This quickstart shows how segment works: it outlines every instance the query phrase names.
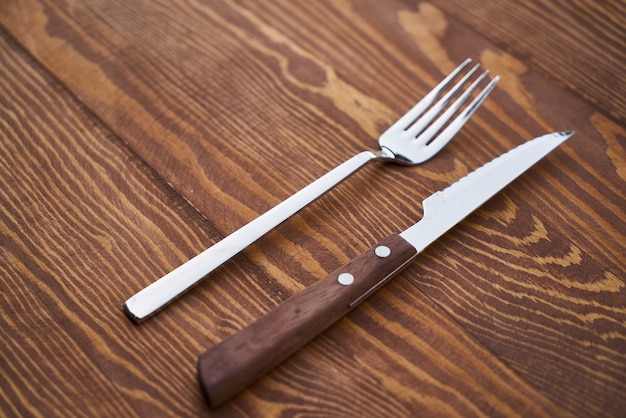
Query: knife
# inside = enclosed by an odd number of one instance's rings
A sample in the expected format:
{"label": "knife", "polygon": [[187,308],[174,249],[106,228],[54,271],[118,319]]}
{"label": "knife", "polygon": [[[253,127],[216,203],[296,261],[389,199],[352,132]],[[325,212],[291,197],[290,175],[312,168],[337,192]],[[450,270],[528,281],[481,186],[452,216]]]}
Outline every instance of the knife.
{"label": "knife", "polygon": [[573,131],[548,134],[531,140],[504,154],[464,177],[444,190],[435,193],[422,202],[424,214],[422,220],[400,233],[391,235],[331,274],[283,302],[259,320],[204,352],[198,359],[198,376],[208,403],[213,406],[221,404],[257,380],[341,318],[410,263],[421,251],[572,135]]}

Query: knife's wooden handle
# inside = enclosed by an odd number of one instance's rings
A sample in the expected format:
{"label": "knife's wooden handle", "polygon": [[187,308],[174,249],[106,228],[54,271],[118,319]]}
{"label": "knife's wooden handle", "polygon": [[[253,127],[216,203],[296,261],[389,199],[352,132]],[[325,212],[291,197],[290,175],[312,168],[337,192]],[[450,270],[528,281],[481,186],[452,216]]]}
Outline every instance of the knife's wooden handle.
{"label": "knife's wooden handle", "polygon": [[[327,277],[311,286],[282,303],[256,322],[211,348],[201,355],[198,362],[199,379],[209,404],[215,406],[225,401],[261,377],[346,314],[357,304],[384,283],[413,259],[417,253],[414,247],[398,235],[394,234],[332,273]],[[349,275],[343,273],[353,275],[352,283]]]}

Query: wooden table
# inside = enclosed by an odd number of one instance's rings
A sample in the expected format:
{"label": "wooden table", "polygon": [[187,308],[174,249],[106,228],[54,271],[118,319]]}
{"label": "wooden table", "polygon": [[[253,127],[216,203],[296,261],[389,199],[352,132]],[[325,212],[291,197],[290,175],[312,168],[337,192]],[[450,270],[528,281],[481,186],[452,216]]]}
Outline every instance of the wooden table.
{"label": "wooden table", "polygon": [[[0,111],[1,344],[0,416],[372,416],[624,416],[626,409],[626,118],[625,48],[626,6],[623,1],[473,0],[392,1],[358,0],[312,2],[268,1],[98,1],[6,0],[1,2]],[[510,148],[542,133],[571,129],[576,135],[421,254],[407,270],[275,370],[221,407],[210,409],[201,395],[195,372],[197,356],[388,235],[420,220],[422,199]],[[452,142],[432,160],[417,167],[370,165],[250,247],[152,319],[136,326],[125,316],[121,305],[132,294],[265,211],[360,150],[375,148],[378,135],[467,56],[502,77],[496,90]]]}

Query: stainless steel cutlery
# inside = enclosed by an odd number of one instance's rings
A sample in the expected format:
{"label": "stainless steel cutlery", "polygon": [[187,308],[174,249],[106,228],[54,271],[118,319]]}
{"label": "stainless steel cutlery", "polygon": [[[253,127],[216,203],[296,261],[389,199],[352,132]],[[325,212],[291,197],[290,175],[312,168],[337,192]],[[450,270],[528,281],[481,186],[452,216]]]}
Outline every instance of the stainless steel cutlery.
{"label": "stainless steel cutlery", "polygon": [[256,322],[211,348],[200,356],[198,364],[199,378],[207,399],[212,406],[220,404],[262,376],[341,318],[362,301],[378,289],[413,260],[421,251],[555,148],[571,136],[574,132],[562,132],[545,135],[530,141],[489,162],[442,191],[437,192],[423,201],[423,219],[399,234],[393,234],[331,274],[283,302]]}
{"label": "stainless steel cutlery", "polygon": [[379,139],[380,150],[359,153],[265,213],[137,293],[125,302],[124,310],[134,322],[141,322],[173,300],[218,267],[294,214],[338,184],[366,164],[374,161],[399,163],[405,165],[417,165],[431,158],[450,141],[483,102],[499,80],[496,76],[476,95],[469,105],[463,107],[487,77],[488,70],[477,76],[468,88],[464,88],[472,79],[478,69],[478,64],[468,69],[471,60],[467,59],[411,109],[381,135]]}

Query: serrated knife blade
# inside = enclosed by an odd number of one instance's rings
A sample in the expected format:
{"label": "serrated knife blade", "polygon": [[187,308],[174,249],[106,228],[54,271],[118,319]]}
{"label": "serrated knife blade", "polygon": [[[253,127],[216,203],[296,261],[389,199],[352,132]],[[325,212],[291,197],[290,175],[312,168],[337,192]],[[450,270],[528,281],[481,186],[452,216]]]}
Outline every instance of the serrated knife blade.
{"label": "serrated knife blade", "polygon": [[424,216],[420,221],[399,234],[393,234],[323,279],[283,302],[259,320],[211,348],[201,355],[198,362],[199,379],[208,402],[214,406],[225,401],[261,377],[346,314],[411,262],[421,251],[572,135],[572,131],[547,134],[527,142],[491,161],[445,189],[435,193],[423,201]]}

